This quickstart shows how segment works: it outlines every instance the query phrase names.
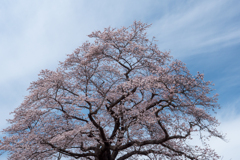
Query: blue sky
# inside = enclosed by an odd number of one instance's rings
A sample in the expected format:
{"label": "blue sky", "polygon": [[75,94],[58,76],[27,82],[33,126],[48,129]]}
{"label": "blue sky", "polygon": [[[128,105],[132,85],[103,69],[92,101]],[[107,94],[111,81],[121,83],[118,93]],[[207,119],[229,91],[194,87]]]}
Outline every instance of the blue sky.
{"label": "blue sky", "polygon": [[[212,139],[209,143],[223,158],[223,160],[237,160],[240,156],[239,147],[240,149],[240,90],[240,0],[183,0],[179,1],[167,0],[123,0],[119,1],[101,0],[82,1],[72,0],[40,0],[33,1],[29,0],[15,0],[11,1],[3,0],[0,3],[0,74],[0,105],[1,109],[0,118],[0,129],[4,128],[8,125],[6,119],[11,118],[10,112],[20,105],[24,98],[28,93],[26,90],[31,82],[37,79],[37,76],[41,69],[47,69],[56,70],[59,61],[64,61],[66,54],[72,53],[75,48],[81,45],[85,41],[90,39],[86,36],[93,31],[105,29],[104,28],[109,26],[114,27],[129,26],[135,20],[153,24],[148,31],[149,38],[155,36],[158,41],[157,44],[162,51],[171,51],[171,55],[185,63],[193,75],[199,71],[205,74],[205,80],[209,80],[215,82],[214,92],[219,94],[219,102],[222,108],[216,116],[220,120],[221,124],[218,129],[227,134],[228,143],[217,139]],[[0,157],[0,160],[6,159],[6,157]],[[196,139],[195,143],[199,143]]]}

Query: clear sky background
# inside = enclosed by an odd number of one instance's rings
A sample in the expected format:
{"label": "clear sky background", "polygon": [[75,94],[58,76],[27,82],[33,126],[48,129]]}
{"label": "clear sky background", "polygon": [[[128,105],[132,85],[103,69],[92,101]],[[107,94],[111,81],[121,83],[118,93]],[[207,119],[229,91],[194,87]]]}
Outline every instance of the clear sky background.
{"label": "clear sky background", "polygon": [[[223,156],[223,160],[240,160],[240,99],[240,0],[120,0],[34,0],[0,0],[0,74],[0,130],[8,126],[6,120],[13,116],[8,114],[18,107],[28,93],[26,90],[32,81],[36,80],[41,69],[46,69],[55,70],[58,66],[59,61],[64,61],[66,55],[71,53],[86,40],[91,40],[86,36],[95,30],[102,30],[106,27],[115,27],[128,26],[132,24],[134,20],[140,21],[153,25],[148,31],[149,38],[155,36],[158,41],[157,43],[161,51],[171,51],[171,55],[185,63],[194,76],[198,71],[205,74],[205,80],[209,80],[215,83],[215,93],[219,93],[219,103],[222,108],[218,112],[217,117],[222,124],[217,128],[227,135],[228,143],[218,139],[214,139],[209,142],[211,147],[216,149],[219,155]],[[1,156],[0,160],[5,160],[6,156]],[[196,139],[195,143],[200,143]]]}

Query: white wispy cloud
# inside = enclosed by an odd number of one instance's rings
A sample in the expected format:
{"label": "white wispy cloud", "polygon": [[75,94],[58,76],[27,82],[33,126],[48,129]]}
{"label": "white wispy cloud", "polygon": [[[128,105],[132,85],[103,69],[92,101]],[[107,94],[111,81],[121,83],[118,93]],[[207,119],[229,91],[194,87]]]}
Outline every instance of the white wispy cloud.
{"label": "white wispy cloud", "polygon": [[[208,143],[212,149],[214,149],[218,154],[221,158],[223,160],[238,160],[240,156],[239,150],[240,146],[240,141],[239,137],[240,133],[239,127],[238,127],[240,123],[240,118],[238,113],[238,109],[237,109],[240,104],[240,97],[231,103],[225,104],[226,107],[221,109],[216,116],[220,123],[221,123],[219,127],[218,128],[219,131],[226,135],[225,140],[227,141],[222,140],[218,138],[212,137]],[[195,135],[193,140],[190,144],[198,145],[201,146],[202,144],[198,136]]]}
{"label": "white wispy cloud", "polygon": [[175,9],[174,8],[160,19],[156,19],[153,23],[152,34],[157,34],[157,39],[159,39],[159,44],[161,48],[167,50],[171,49],[176,56],[188,56],[191,54],[197,54],[205,52],[204,50],[216,50],[228,46],[240,43],[240,27],[239,29],[240,22],[234,19],[239,19],[240,11],[239,9],[240,3],[236,1],[190,1],[183,4],[183,3]]}

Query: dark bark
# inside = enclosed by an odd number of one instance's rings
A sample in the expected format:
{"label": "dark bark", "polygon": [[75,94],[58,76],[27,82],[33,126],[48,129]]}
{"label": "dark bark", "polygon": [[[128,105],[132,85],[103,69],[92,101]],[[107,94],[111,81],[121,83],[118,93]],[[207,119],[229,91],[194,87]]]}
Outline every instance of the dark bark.
{"label": "dark bark", "polygon": [[106,149],[103,153],[101,153],[98,159],[101,160],[114,160],[111,158],[111,154],[110,149]]}

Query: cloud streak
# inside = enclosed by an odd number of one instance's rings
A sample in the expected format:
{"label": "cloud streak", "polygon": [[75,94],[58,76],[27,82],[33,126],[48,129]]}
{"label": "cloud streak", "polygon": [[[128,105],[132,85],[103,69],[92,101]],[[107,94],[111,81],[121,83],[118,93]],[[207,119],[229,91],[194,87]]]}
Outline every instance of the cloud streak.
{"label": "cloud streak", "polygon": [[[220,125],[218,128],[218,130],[225,134],[226,134],[226,141],[214,137],[210,139],[209,144],[211,148],[215,149],[216,152],[221,156],[223,160],[235,160],[239,159],[240,155],[239,151],[240,145],[240,140],[239,138],[240,132],[239,128],[240,120],[239,114],[236,113],[239,112],[235,109],[239,106],[240,102],[240,96],[239,99],[229,104],[226,104],[227,107],[218,112],[217,118],[219,119]],[[192,143],[189,144],[201,145],[201,141],[199,140],[197,136],[194,136],[194,139]]]}
{"label": "cloud streak", "polygon": [[[239,19],[240,12],[239,9],[240,3],[235,1],[199,1],[195,2],[191,1],[189,3],[183,4],[176,9],[176,12],[174,7],[172,12],[166,14],[161,18],[155,20],[152,30],[153,34],[157,32],[157,38],[162,49],[168,50],[170,49],[178,56],[188,56],[191,54],[197,54],[205,52],[204,50],[214,50],[233,45],[240,43],[240,27],[239,29],[240,21],[234,21],[234,19]],[[234,2],[234,5],[230,4]]]}

